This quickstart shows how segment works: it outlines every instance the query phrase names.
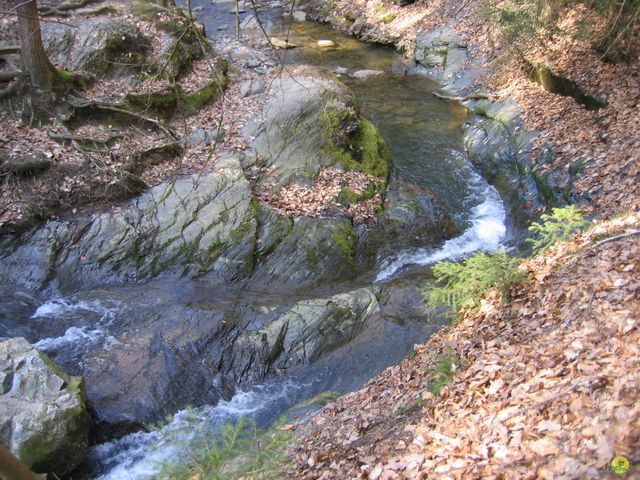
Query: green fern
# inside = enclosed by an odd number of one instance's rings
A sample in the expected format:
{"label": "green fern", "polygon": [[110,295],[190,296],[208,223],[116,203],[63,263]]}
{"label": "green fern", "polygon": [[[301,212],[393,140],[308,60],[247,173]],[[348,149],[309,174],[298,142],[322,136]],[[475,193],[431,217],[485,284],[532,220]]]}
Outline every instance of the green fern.
{"label": "green fern", "polygon": [[461,308],[478,306],[481,298],[485,296],[491,288],[498,288],[507,300],[509,299],[509,289],[511,285],[522,280],[522,275],[518,270],[519,259],[511,257],[505,250],[499,250],[493,253],[478,253],[458,263],[447,261],[437,263],[432,269],[434,277],[438,285],[429,289],[423,289],[422,293],[426,298],[429,305],[433,308],[444,305],[450,307],[455,315]]}
{"label": "green fern", "polygon": [[542,223],[535,222],[529,227],[529,231],[536,236],[524,240],[532,245],[532,250],[536,253],[541,253],[547,250],[554,244],[560,241],[565,240],[573,234],[590,226],[591,222],[584,219],[581,213],[574,204],[563,208],[553,208],[551,215],[547,214],[542,214],[541,219]]}
{"label": "green fern", "polygon": [[439,396],[443,387],[450,383],[453,377],[456,367],[453,358],[452,351],[449,349],[448,353],[438,355],[435,365],[426,370],[435,377],[433,381],[428,388],[428,391],[432,393],[435,396]]}
{"label": "green fern", "polygon": [[236,424],[230,423],[224,425],[213,440],[205,436],[203,440],[195,441],[183,446],[182,461],[177,464],[165,464],[157,478],[171,480],[229,480],[242,478],[263,479],[278,479],[278,472],[284,461],[283,450],[290,440],[291,432],[278,426],[265,430],[259,429],[254,421],[241,418]]}

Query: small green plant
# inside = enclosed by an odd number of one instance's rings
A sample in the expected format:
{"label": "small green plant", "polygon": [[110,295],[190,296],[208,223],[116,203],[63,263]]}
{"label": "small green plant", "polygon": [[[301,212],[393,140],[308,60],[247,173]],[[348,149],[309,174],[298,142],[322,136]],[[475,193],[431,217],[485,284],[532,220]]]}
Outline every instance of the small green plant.
{"label": "small green plant", "polygon": [[344,187],[339,193],[337,197],[337,203],[343,207],[347,207],[358,202],[360,199],[360,195],[353,189],[348,187]]}
{"label": "small green plant", "polygon": [[536,253],[541,253],[547,250],[554,244],[560,241],[565,240],[573,234],[590,226],[591,222],[585,219],[575,205],[571,205],[563,208],[553,208],[551,214],[542,214],[541,219],[542,223],[534,222],[528,229],[535,237],[524,240],[532,245],[532,250]]}
{"label": "small green plant", "polygon": [[397,16],[398,15],[392,12],[389,12],[379,17],[379,20],[383,23],[389,23],[393,21]]}
{"label": "small green plant", "polygon": [[458,263],[449,261],[439,262],[433,267],[433,275],[438,285],[432,288],[421,290],[432,309],[442,305],[450,307],[454,316],[461,308],[478,306],[481,298],[487,294],[492,287],[500,290],[504,298],[508,300],[510,286],[522,280],[523,276],[518,270],[519,260],[510,256],[504,249],[491,253],[478,253]]}
{"label": "small green plant", "polygon": [[447,353],[438,355],[436,359],[436,363],[426,371],[435,377],[433,381],[428,388],[428,391],[435,396],[439,396],[443,387],[449,384],[453,377],[456,367],[451,349],[448,349]]}
{"label": "small green plant", "polygon": [[258,428],[252,420],[241,419],[235,424],[231,423],[225,424],[212,441],[206,439],[192,443],[187,447],[187,451],[183,456],[183,461],[178,464],[165,464],[157,478],[172,480],[229,480],[242,478],[263,479],[278,479],[278,472],[284,461],[283,449],[291,439],[290,429],[277,425],[265,431]]}

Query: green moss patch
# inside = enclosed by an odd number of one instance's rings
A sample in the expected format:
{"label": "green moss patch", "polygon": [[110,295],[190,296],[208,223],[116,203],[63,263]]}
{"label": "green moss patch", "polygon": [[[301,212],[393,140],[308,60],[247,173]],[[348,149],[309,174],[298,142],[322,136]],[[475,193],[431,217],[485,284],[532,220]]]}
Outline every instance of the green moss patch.
{"label": "green moss patch", "polygon": [[357,247],[357,238],[355,230],[350,222],[344,221],[338,224],[332,235],[333,240],[347,258],[347,261],[351,267],[355,267],[355,263]]}
{"label": "green moss patch", "polygon": [[[386,179],[390,170],[390,161],[388,151],[384,140],[374,125],[364,118],[358,118],[356,129],[347,138],[346,144],[343,148],[336,142],[326,145],[323,150],[334,158],[335,162],[340,164],[344,169],[359,171]],[[323,127],[331,132],[338,132],[344,128],[344,124],[349,114],[345,111],[341,116],[340,112],[330,111],[323,115]],[[328,138],[335,139],[336,133]]]}
{"label": "green moss patch", "polygon": [[205,105],[217,99],[227,85],[228,81],[226,75],[222,75],[220,79],[216,79],[203,87],[191,93],[185,93],[179,85],[169,85],[162,90],[155,92],[151,92],[139,94],[127,94],[123,100],[123,108],[133,111],[150,112],[165,118],[171,118],[176,112],[180,111],[186,115],[192,115],[196,113]]}
{"label": "green moss patch", "polygon": [[379,17],[379,21],[381,21],[383,23],[389,23],[396,19],[398,15],[392,12],[389,12]]}

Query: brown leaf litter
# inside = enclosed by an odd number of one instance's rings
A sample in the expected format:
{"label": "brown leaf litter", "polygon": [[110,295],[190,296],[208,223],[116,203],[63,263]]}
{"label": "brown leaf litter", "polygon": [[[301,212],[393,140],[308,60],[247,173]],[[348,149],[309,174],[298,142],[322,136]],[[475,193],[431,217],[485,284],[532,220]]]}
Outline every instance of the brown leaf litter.
{"label": "brown leaf litter", "polygon": [[[289,453],[294,462],[286,471],[288,478],[438,478],[447,479],[498,478],[548,479],[571,478],[609,478],[609,463],[615,455],[626,455],[635,466],[640,462],[640,240],[640,214],[634,213],[601,224],[592,231],[560,245],[547,254],[522,264],[530,279],[513,291],[513,299],[504,306],[497,294],[491,295],[477,311],[467,311],[463,319],[430,338],[399,365],[388,369],[357,391],[327,406],[304,426]],[[430,368],[437,353],[450,349],[458,367],[452,381],[437,398],[425,390],[433,379]]]}
{"label": "brown leaf litter", "polygon": [[[343,189],[348,188],[358,195],[362,195],[365,190],[371,185],[377,186],[383,181],[379,178],[363,172],[341,170],[336,168],[325,168],[320,170],[310,186],[293,183],[277,190],[273,183],[260,184],[252,182],[253,192],[256,198],[281,214],[288,217],[302,217],[345,216],[351,218],[355,224],[370,223],[376,219],[375,207],[381,203],[381,198],[379,192],[369,199],[364,199],[346,206],[338,204],[338,196]],[[249,171],[249,178],[269,175],[268,169],[255,169]]]}

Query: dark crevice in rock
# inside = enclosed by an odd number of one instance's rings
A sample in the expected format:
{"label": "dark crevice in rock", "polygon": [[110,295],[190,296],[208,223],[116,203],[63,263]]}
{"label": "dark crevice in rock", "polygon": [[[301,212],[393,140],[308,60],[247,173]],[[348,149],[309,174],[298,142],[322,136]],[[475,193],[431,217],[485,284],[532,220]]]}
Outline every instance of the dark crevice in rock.
{"label": "dark crevice in rock", "polygon": [[525,60],[525,69],[531,80],[541,85],[546,91],[563,96],[568,96],[574,98],[577,103],[584,106],[588,110],[597,110],[607,106],[607,102],[603,99],[585,93],[581,87],[575,82],[565,77],[555,74],[547,65],[536,66]]}

